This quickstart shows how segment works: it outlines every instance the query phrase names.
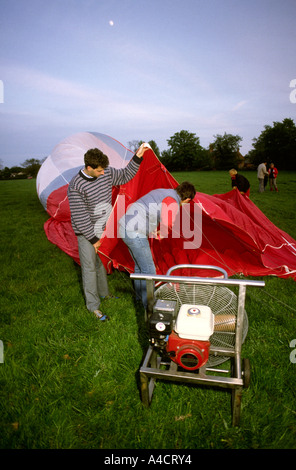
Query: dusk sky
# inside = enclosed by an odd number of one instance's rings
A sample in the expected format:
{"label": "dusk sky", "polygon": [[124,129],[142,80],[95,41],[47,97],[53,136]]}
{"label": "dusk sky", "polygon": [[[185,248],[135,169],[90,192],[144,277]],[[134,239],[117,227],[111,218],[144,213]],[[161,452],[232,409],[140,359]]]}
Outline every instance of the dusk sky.
{"label": "dusk sky", "polygon": [[134,140],[155,140],[161,151],[168,148],[167,140],[177,132],[184,130],[195,133],[203,147],[208,147],[216,134],[239,134],[243,139],[240,150],[244,156],[252,147],[252,139],[259,136],[266,126],[290,117],[296,122],[296,105],[291,98],[291,80],[296,84],[296,0],[45,0],[0,0],[0,164],[9,167],[23,163],[28,158],[44,159],[60,141],[77,132],[89,131],[107,134],[125,145]]}

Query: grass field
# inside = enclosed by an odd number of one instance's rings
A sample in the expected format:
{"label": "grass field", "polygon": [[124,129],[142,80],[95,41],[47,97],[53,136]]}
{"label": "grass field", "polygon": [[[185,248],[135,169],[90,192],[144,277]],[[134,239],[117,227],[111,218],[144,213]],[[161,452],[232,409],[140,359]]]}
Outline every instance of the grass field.
{"label": "grass field", "polygon": [[[150,408],[144,408],[140,399],[138,371],[148,344],[142,310],[135,307],[132,285],[127,275],[116,271],[109,276],[110,290],[121,297],[104,305],[105,310],[113,319],[106,324],[101,324],[86,311],[81,289],[80,270],[68,256],[47,240],[42,226],[48,217],[37,198],[34,180],[0,181],[1,233],[1,284],[0,337],[4,350],[4,359],[0,366],[0,448],[5,449],[269,449],[296,449],[296,364],[290,361],[291,348],[290,343],[296,336],[296,311],[295,280],[264,277],[265,289],[248,288],[246,302],[250,328],[241,354],[251,360],[251,384],[243,393],[240,427],[231,427],[231,395],[226,391],[158,381]],[[295,213],[296,203],[296,173],[281,172],[278,179],[279,193],[257,194],[257,181],[255,171],[246,174],[251,182],[251,198],[276,225],[296,238]],[[186,180],[193,182],[198,190],[209,194],[222,193],[231,189],[227,172],[174,173],[179,182]]]}

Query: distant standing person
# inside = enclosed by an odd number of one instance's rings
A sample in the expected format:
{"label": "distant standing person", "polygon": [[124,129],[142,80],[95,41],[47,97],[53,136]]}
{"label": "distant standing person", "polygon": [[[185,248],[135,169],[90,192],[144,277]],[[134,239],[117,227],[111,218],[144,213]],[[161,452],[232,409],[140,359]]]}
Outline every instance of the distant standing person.
{"label": "distant standing person", "polygon": [[237,173],[237,170],[233,169],[232,168],[229,172],[231,178],[232,184],[232,189],[237,188],[240,192],[241,194],[246,195],[249,197],[250,193],[250,184],[247,178],[244,177],[244,176]]}
{"label": "distant standing person", "polygon": [[278,171],[276,167],[275,168],[274,163],[271,163],[268,171],[269,175],[270,191],[273,191],[274,188],[277,193],[278,191],[277,185],[276,181],[278,173]]}
{"label": "distant standing person", "polygon": [[257,177],[259,181],[259,191],[260,193],[264,192],[264,179],[267,174],[268,177],[268,173],[266,167],[267,162],[266,162],[259,164],[259,165],[257,169]]}

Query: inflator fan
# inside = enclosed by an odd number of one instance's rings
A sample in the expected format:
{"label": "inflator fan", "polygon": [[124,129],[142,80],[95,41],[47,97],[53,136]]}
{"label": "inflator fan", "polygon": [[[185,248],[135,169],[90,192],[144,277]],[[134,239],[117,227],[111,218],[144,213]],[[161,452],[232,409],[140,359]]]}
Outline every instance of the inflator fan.
{"label": "inflator fan", "polygon": [[[241,279],[228,279],[227,272],[221,267],[206,265],[176,265],[169,269],[166,275],[131,274],[131,278],[146,281],[148,303],[146,317],[149,327],[149,340],[150,344],[140,369],[141,398],[144,405],[149,407],[157,380],[188,383],[231,390],[232,416],[232,425],[239,425],[241,401],[243,388],[248,388],[250,381],[250,363],[248,358],[241,358],[241,348],[248,331],[248,318],[245,309],[246,286],[264,287],[264,281]],[[172,275],[172,271],[188,269],[219,272],[223,276],[211,277]],[[216,366],[229,361],[221,367]]]}

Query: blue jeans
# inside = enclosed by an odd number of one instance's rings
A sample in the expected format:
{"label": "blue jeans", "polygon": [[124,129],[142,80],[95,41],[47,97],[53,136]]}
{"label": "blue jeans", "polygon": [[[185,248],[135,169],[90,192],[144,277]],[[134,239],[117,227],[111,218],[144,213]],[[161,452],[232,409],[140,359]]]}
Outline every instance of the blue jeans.
{"label": "blue jeans", "polygon": [[[119,234],[122,239],[127,246],[135,264],[134,273],[149,274],[156,274],[156,271],[152,256],[148,239],[145,235],[134,231],[127,231],[125,227],[119,226]],[[135,280],[134,282],[137,298],[141,299],[146,310],[147,307],[147,298],[146,281]]]}

